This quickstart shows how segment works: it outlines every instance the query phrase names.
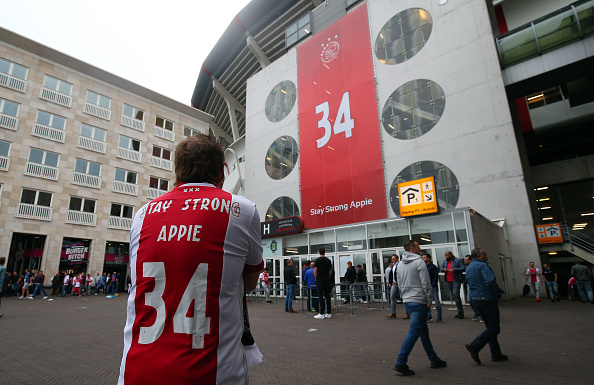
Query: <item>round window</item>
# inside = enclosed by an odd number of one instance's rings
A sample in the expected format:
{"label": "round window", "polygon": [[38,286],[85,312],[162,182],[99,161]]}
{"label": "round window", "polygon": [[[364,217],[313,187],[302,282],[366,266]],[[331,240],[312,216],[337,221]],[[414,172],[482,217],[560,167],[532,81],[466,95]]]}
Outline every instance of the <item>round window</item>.
{"label": "round window", "polygon": [[268,208],[265,220],[267,221],[284,218],[292,216],[299,216],[300,212],[298,206],[292,198],[286,196],[282,196],[274,200]]}
{"label": "round window", "polygon": [[290,174],[290,173],[294,168],[298,158],[298,147],[296,141],[290,136],[285,135],[276,139],[270,146],[267,152],[265,162],[266,173],[273,179],[278,180],[283,178]]}
{"label": "round window", "polygon": [[294,83],[288,80],[284,80],[276,85],[270,92],[266,101],[265,110],[266,115],[269,121],[274,122],[278,122],[284,119],[291,111],[296,101],[296,88]]}
{"label": "round window", "polygon": [[387,133],[396,138],[405,140],[412,139],[422,136],[433,128],[437,123],[441,117],[445,108],[445,96],[441,87],[436,83],[430,80],[424,79],[417,79],[404,84],[393,92],[388,99],[385,104],[382,111],[382,124]]}
{"label": "round window", "polygon": [[381,29],[376,39],[375,48],[375,52],[376,56],[382,63],[390,65],[402,63],[416,55],[424,46],[429,38],[432,30],[432,19],[430,15],[426,10],[418,8],[412,8],[401,12],[390,19]]}
{"label": "round window", "polygon": [[399,203],[398,184],[405,182],[433,176],[435,179],[435,188],[440,211],[455,208],[459,198],[459,187],[456,175],[447,167],[439,162],[431,161],[421,161],[412,164],[403,169],[397,176],[392,183],[390,189],[390,202],[393,212],[400,217]]}

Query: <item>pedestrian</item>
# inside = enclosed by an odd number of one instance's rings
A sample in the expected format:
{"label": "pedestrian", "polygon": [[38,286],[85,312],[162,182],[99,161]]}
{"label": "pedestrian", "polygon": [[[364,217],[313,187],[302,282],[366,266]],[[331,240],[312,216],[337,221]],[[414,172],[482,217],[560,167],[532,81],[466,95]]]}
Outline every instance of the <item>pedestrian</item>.
{"label": "pedestrian", "polygon": [[45,292],[44,283],[45,277],[42,270],[38,273],[36,273],[33,282],[35,286],[35,287],[32,297],[31,295],[31,299],[35,298],[35,297],[40,290],[42,291],[44,295],[43,299],[47,299],[48,297],[46,290]]}
{"label": "pedestrian", "polygon": [[592,273],[586,266],[582,265],[580,260],[576,259],[571,269],[571,275],[575,278],[580,297],[582,303],[585,303],[587,298],[594,305],[594,301],[593,294],[591,285]]}
{"label": "pedestrian", "polygon": [[549,264],[543,264],[543,271],[542,275],[545,281],[545,283],[549,297],[551,300],[551,302],[560,301],[560,297],[558,289],[558,276],[557,272],[550,268]]}
{"label": "pedestrian", "polygon": [[138,210],[133,220],[130,235],[130,266],[132,273],[132,297],[128,299],[127,319],[124,331],[124,348],[118,385],[174,384],[178,385],[201,384],[228,384],[247,385],[249,381],[245,349],[241,347],[244,324],[242,313],[242,293],[254,291],[263,265],[259,214],[254,203],[241,196],[233,195],[222,190],[225,158],[222,146],[211,137],[199,133],[178,143],[175,153],[175,188],[146,204]]}
{"label": "pedestrian", "polygon": [[21,293],[21,295],[20,299],[22,299],[29,298],[29,287],[31,283],[31,274],[29,270],[30,269],[25,269],[25,273],[23,282],[24,282]]}
{"label": "pedestrian", "polygon": [[353,266],[351,261],[347,261],[347,268],[344,275],[345,283],[347,284],[345,298],[343,303],[346,304],[350,302],[351,300],[351,294],[353,286],[356,280],[357,274],[356,270]]}
{"label": "pedestrian", "polygon": [[272,302],[270,299],[270,283],[269,279],[268,268],[264,268],[262,272],[260,273],[259,277],[259,281],[261,286],[264,291],[265,295],[265,300],[267,304],[271,304]]}
{"label": "pedestrian", "polygon": [[305,282],[307,286],[308,299],[307,302],[307,308],[308,312],[319,312],[319,303],[318,292],[315,279],[315,262],[310,262],[310,267],[307,271],[305,275]]}
{"label": "pedestrian", "polygon": [[[396,313],[396,306],[400,298],[400,291],[398,287],[397,276],[397,270],[399,262],[399,257],[395,253],[392,257],[392,268],[390,272],[390,298],[391,314],[386,317],[391,318],[397,318]],[[405,319],[409,319],[410,317],[407,312]]]}
{"label": "pedestrian", "polygon": [[445,258],[442,264],[442,270],[445,274],[445,280],[451,295],[457,307],[457,315],[453,318],[464,319],[464,312],[460,295],[460,291],[463,279],[463,273],[465,269],[465,265],[461,259],[454,256],[451,251],[445,251]]}
{"label": "pedestrian", "polygon": [[[467,292],[467,299],[470,305],[470,306],[474,313],[472,320],[473,321],[478,321],[483,322],[481,319],[480,314],[474,302],[469,299],[468,294],[468,289]],[[467,267],[472,261],[472,259],[470,255],[466,255],[464,259],[465,266]],[[466,276],[465,276],[463,284],[464,283],[467,289],[468,286]]]}
{"label": "pedestrian", "polygon": [[504,292],[498,285],[493,271],[489,265],[487,255],[481,248],[474,248],[471,253],[472,262],[468,266],[466,273],[468,284],[470,300],[474,302],[485,324],[486,329],[470,343],[465,346],[474,361],[480,365],[481,361],[479,357],[480,350],[487,344],[489,344],[492,361],[504,361],[508,360],[508,356],[502,354],[497,336],[500,332],[500,315],[498,306],[498,302]]}
{"label": "pedestrian", "polygon": [[369,295],[367,279],[365,270],[363,269],[361,265],[357,265],[357,276],[356,280],[359,291],[361,294],[361,302],[365,304],[369,303]]}
{"label": "pedestrian", "polygon": [[539,288],[541,284],[542,285],[540,269],[536,268],[534,262],[530,262],[529,267],[526,271],[526,284],[530,283],[531,286],[535,293],[537,302],[540,302],[540,292]]}
{"label": "pedestrian", "polygon": [[132,276],[128,275],[126,281],[127,287],[127,291],[129,295],[131,292],[131,277]]}
{"label": "pedestrian", "polygon": [[[425,252],[421,255],[425,263],[426,263],[427,269],[429,273],[432,291],[432,298],[436,305],[437,315],[436,323],[442,322],[442,307],[439,298],[438,278],[439,274],[439,270],[437,266],[432,263],[432,258],[430,254]],[[431,308],[430,306],[428,313],[427,322],[431,322],[433,318],[432,315]]]}
{"label": "pedestrian", "polygon": [[70,282],[70,277],[68,273],[66,272],[64,272],[64,276],[62,290],[62,297],[65,297],[68,291],[68,287]]}
{"label": "pedestrian", "polygon": [[95,295],[99,295],[98,294],[102,289],[101,278],[100,271],[99,273],[97,270],[96,275],[94,278],[95,291]]}
{"label": "pedestrian", "polygon": [[404,251],[397,270],[398,281],[399,287],[405,307],[410,317],[410,324],[408,333],[401,347],[394,369],[407,377],[416,373],[408,367],[408,358],[419,336],[425,351],[433,369],[446,367],[447,363],[439,358],[432,345],[427,324],[428,311],[432,302],[432,291],[429,273],[425,262],[420,255],[421,249],[416,241],[407,240],[404,245]]}
{"label": "pedestrian", "polygon": [[388,304],[391,304],[390,291],[391,284],[390,279],[393,264],[391,261],[388,266],[389,267],[386,267],[384,276],[385,278],[385,288]]}
{"label": "pedestrian", "polygon": [[112,295],[116,295],[119,289],[119,277],[116,271],[112,275],[110,283],[111,283],[111,291]]}
{"label": "pedestrian", "polygon": [[8,288],[11,292],[11,296],[15,296],[19,295],[17,290],[19,277],[16,271],[15,271],[11,274],[7,273],[8,279]]}
{"label": "pedestrian", "polygon": [[298,313],[293,310],[293,296],[294,298],[297,282],[295,271],[293,267],[293,259],[287,260],[287,265],[284,270],[284,280],[286,288],[285,305],[285,311],[291,313]]}
{"label": "pedestrian", "polygon": [[319,305],[320,311],[318,315],[313,317],[317,319],[331,318],[331,291],[332,287],[330,278],[333,274],[332,262],[325,256],[325,248],[320,248],[318,252],[320,256],[315,260],[314,275],[315,279],[320,301]]}
{"label": "pedestrian", "polygon": [[[7,283],[6,278],[6,269],[4,265],[6,261],[6,257],[0,257],[0,310],[1,308],[1,300],[5,292],[5,288],[4,287],[5,283]],[[4,314],[0,313],[0,317],[4,316],[2,315]]]}
{"label": "pedestrian", "polygon": [[52,278],[51,285],[52,289],[51,294],[52,297],[56,297],[60,294],[61,276],[59,270]]}
{"label": "pedestrian", "polygon": [[87,274],[86,283],[86,295],[91,295],[91,286],[93,282],[93,276],[92,278],[90,274]]}

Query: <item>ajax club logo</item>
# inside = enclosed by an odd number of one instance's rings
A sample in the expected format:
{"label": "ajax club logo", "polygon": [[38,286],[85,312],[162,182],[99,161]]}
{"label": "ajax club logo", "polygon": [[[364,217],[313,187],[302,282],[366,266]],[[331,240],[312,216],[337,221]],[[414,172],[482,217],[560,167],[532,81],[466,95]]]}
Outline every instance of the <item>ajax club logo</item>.
{"label": "ajax club logo", "polygon": [[[322,49],[321,55],[321,59],[324,63],[328,63],[335,59],[338,55],[340,47],[338,42],[330,40],[332,39],[328,37],[328,42],[321,45]],[[334,39],[338,39],[338,35],[334,35]]]}

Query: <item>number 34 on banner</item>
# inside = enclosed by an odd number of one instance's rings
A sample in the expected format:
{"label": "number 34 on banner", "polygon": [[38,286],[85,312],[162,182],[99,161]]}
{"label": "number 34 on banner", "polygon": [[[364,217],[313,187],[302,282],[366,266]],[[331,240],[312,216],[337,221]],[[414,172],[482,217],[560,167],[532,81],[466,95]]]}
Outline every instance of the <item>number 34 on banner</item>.
{"label": "number 34 on banner", "polygon": [[351,114],[349,94],[347,90],[343,95],[334,123],[333,127],[328,119],[329,115],[329,103],[327,101],[316,106],[316,114],[322,113],[322,117],[318,122],[318,128],[324,128],[324,136],[316,140],[318,148],[324,147],[329,141],[333,130],[335,135],[345,132],[345,138],[348,138],[352,136],[352,130],[355,124],[354,119],[351,118]]}

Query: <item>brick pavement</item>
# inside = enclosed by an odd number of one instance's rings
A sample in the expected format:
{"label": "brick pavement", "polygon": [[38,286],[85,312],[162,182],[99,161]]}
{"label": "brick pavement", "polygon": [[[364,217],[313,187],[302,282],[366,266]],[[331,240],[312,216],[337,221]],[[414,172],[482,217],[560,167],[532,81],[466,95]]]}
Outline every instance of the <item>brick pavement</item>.
{"label": "brick pavement", "polygon": [[[249,304],[254,337],[265,357],[264,363],[250,369],[251,384],[339,384],[350,383],[369,384],[390,383],[477,384],[534,384],[538,383],[585,384],[593,382],[594,372],[592,365],[594,338],[591,327],[594,319],[594,305],[566,301],[551,303],[519,298],[501,303],[502,323],[501,345],[504,354],[509,354],[510,362],[494,363],[489,360],[488,348],[482,352],[483,366],[478,366],[470,358],[463,346],[484,329],[484,323],[454,319],[455,311],[444,310],[444,323],[430,325],[430,331],[435,350],[450,365],[443,369],[431,370],[419,340],[409,359],[409,366],[418,373],[412,377],[401,377],[392,370],[395,358],[408,329],[408,321],[403,319],[403,306],[398,306],[399,319],[386,319],[387,311],[377,304],[371,310],[361,304],[356,305],[356,316],[351,316],[347,307],[340,306],[340,313],[327,320],[316,320],[308,313],[289,314],[284,312],[282,300],[269,305],[256,301]],[[116,384],[122,349],[122,331],[125,318],[126,294],[111,300],[100,296],[57,299],[51,302],[37,298],[33,300],[3,299],[2,311],[6,315],[0,319],[0,384]],[[296,302],[296,309],[301,309],[301,302]]]}

